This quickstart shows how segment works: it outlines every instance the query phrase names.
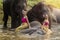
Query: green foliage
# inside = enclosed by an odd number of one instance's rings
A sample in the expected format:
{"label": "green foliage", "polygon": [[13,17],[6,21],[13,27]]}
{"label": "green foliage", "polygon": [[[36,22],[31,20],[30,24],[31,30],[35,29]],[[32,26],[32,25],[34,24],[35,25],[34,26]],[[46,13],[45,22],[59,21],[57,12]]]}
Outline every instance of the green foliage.
{"label": "green foliage", "polygon": [[2,22],[3,14],[2,15],[3,11],[2,9],[3,9],[2,1],[4,0],[0,0],[0,24],[4,23]]}
{"label": "green foliage", "polygon": [[27,2],[29,7],[32,7],[33,6],[39,2],[41,1],[39,0],[28,0],[28,2]]}
{"label": "green foliage", "polygon": [[52,5],[53,7],[60,8],[60,0],[48,0],[50,1],[46,0],[45,0],[46,4]]}
{"label": "green foliage", "polygon": [[0,11],[2,8],[2,0],[0,0]]}

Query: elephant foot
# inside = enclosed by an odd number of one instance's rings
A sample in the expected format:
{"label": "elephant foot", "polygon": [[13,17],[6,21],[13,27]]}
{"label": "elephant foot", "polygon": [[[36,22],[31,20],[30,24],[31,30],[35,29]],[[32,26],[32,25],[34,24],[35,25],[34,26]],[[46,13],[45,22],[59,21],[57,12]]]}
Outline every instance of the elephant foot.
{"label": "elephant foot", "polygon": [[16,28],[10,28],[9,31],[15,31]]}
{"label": "elephant foot", "polygon": [[6,27],[8,26],[3,26],[2,30],[3,28],[4,30],[9,28]]}

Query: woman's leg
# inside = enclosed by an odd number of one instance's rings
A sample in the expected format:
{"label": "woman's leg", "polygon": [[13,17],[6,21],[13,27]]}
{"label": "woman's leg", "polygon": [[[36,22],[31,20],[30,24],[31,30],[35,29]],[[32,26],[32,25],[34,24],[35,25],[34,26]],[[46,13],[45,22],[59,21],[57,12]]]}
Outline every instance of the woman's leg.
{"label": "woman's leg", "polygon": [[17,31],[27,28],[28,28],[28,24],[27,23],[23,23],[23,24],[20,25],[22,26],[17,27],[16,30]]}

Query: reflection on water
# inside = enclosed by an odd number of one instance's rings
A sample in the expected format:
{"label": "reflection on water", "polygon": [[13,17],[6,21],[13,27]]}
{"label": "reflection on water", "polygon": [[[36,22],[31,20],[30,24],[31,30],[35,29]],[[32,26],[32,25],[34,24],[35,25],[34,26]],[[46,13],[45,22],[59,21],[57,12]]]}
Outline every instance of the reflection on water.
{"label": "reflection on water", "polygon": [[17,34],[14,32],[6,30],[5,29],[3,33],[1,29],[0,30],[0,40],[60,40],[60,25],[52,25],[52,29],[53,33],[49,35],[48,34],[44,35],[36,35],[36,34],[32,36],[33,35],[29,35],[25,34],[27,35],[24,34],[17,33],[19,34]]}
{"label": "reflection on water", "polygon": [[43,40],[49,40],[51,35],[45,34],[47,35],[42,36],[44,37]]}
{"label": "reflection on water", "polygon": [[45,35],[43,39],[46,40],[60,40],[60,25],[52,25],[52,29],[53,33],[50,35]]}

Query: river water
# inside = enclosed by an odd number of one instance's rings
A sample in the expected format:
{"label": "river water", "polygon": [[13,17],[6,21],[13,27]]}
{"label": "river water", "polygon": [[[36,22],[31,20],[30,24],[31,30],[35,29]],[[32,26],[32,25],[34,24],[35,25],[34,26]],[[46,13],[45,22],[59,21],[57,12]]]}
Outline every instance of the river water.
{"label": "river water", "polygon": [[[21,34],[18,34],[16,35],[16,33],[10,31],[7,31],[7,33],[2,32],[2,29],[0,29],[0,40],[60,40],[60,24],[54,24],[54,25],[53,24],[51,29],[53,33],[49,35],[37,35],[38,36],[34,35],[34,36],[30,36],[30,35],[24,35],[23,34],[21,35]],[[0,28],[2,28],[0,27]],[[28,37],[26,38],[26,37]],[[1,26],[1,25],[0,25]],[[23,36],[23,37],[22,36]],[[35,36],[35,37],[34,37]],[[32,37],[33,37],[33,38]],[[21,39],[20,39],[21,38]],[[28,39],[27,39],[28,38]]]}

